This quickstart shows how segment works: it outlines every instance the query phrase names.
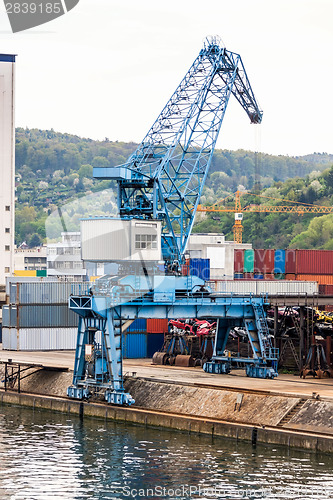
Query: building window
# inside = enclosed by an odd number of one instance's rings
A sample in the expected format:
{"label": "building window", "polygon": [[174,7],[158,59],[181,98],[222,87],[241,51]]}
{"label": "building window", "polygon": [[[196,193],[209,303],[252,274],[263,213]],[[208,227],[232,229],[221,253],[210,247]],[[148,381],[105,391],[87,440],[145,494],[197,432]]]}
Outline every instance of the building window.
{"label": "building window", "polygon": [[10,211],[10,206],[5,206],[5,211]]}
{"label": "building window", "polygon": [[57,251],[56,248],[48,248],[47,251],[48,255],[56,255]]}
{"label": "building window", "polygon": [[10,233],[10,228],[5,228],[5,233]]}
{"label": "building window", "polygon": [[157,235],[137,234],[135,236],[135,249],[157,249]]}
{"label": "building window", "polygon": [[9,267],[5,267],[5,273],[9,273],[10,272],[10,268]]}
{"label": "building window", "polygon": [[10,246],[9,245],[5,245],[5,251],[10,251]]}

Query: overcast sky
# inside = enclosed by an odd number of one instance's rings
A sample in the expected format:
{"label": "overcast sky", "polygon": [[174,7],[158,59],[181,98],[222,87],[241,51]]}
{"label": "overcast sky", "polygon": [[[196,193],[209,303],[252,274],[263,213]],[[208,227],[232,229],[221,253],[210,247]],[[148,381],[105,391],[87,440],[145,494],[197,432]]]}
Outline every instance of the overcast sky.
{"label": "overcast sky", "polygon": [[301,155],[314,152],[333,153],[332,132],[333,101],[332,96],[333,74],[333,0],[327,0],[212,0],[170,0],[163,2],[155,0],[80,0],[79,4],[67,14],[42,26],[12,35],[3,2],[0,9],[0,53],[17,53],[16,76],[16,125],[67,132],[90,138],[140,142],[201,49],[205,35],[219,34],[228,50],[240,53],[256,97],[265,114],[261,126],[250,125],[247,115],[235,99],[230,100],[217,145],[218,148],[259,150],[274,154]]}

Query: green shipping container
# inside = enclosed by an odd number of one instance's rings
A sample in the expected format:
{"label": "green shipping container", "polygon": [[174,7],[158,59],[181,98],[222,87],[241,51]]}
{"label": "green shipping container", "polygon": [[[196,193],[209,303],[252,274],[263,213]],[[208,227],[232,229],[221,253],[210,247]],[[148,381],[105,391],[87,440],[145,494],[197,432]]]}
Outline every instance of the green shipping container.
{"label": "green shipping container", "polygon": [[274,273],[274,279],[279,280],[284,280],[285,278],[285,274],[280,273],[276,273],[275,275]]}
{"label": "green shipping container", "polygon": [[36,272],[36,276],[39,277],[47,277],[47,270],[37,270]]}
{"label": "green shipping container", "polygon": [[253,273],[254,271],[254,250],[250,249],[252,250],[245,250],[244,253],[244,273]]}

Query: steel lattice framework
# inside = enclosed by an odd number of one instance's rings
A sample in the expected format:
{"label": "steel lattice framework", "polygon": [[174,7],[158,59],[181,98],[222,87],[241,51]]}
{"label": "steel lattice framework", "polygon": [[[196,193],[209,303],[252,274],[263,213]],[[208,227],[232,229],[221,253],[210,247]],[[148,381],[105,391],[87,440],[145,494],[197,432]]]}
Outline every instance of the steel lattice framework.
{"label": "steel lattice framework", "polygon": [[235,96],[248,115],[252,123],[261,123],[262,114],[256,101],[240,56],[224,48],[217,37],[207,38],[201,51],[140,145],[124,165],[113,168],[94,168],[94,176],[99,178],[116,179],[118,183],[118,206],[120,217],[129,218],[162,219],[162,241],[163,255],[166,260],[182,260],[193,224],[195,215],[226,109],[231,93]]}

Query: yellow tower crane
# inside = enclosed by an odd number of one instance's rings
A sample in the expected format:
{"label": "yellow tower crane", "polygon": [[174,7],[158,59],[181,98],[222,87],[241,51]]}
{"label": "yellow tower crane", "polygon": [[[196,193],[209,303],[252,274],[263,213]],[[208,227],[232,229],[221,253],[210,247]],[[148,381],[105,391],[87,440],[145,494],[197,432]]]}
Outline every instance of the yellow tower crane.
{"label": "yellow tower crane", "polygon": [[[198,205],[197,212],[227,212],[235,214],[235,222],[233,226],[234,242],[238,243],[242,243],[242,238],[243,228],[242,221],[244,212],[261,213],[295,213],[299,215],[310,214],[328,214],[333,213],[333,207],[320,206],[292,201],[293,200],[280,199],[252,193],[237,191],[235,194],[235,203],[234,207],[226,207],[222,205],[230,196],[211,206]],[[242,208],[241,205],[241,195],[245,195],[245,194],[285,203],[294,203],[294,205],[263,205],[249,204]]]}

